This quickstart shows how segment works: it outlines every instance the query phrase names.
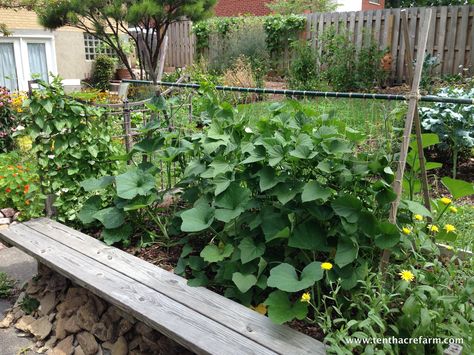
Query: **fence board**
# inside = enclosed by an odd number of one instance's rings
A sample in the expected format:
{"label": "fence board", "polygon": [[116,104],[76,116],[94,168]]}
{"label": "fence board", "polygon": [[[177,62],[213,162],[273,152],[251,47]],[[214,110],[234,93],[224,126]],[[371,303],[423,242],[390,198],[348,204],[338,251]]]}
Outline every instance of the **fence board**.
{"label": "fence board", "polygon": [[[448,8],[444,6],[441,10],[440,25],[438,31],[439,36],[438,37],[438,57],[441,63],[443,63],[445,56],[445,43],[447,28],[448,12]],[[443,70],[445,65],[441,64],[436,69],[437,74],[440,74],[445,71]]]}
{"label": "fence board", "polygon": [[462,72],[465,65],[466,52],[467,38],[468,33],[467,28],[468,30],[469,12],[467,11],[462,11],[461,9],[461,14],[462,18],[461,19],[460,26],[458,29],[458,50],[456,58],[455,68],[458,72]]}

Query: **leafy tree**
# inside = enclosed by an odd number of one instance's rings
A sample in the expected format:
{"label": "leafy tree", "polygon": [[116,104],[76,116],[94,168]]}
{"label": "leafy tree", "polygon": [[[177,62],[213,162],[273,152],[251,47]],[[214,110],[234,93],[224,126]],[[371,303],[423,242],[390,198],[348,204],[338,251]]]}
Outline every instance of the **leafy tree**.
{"label": "leafy tree", "polygon": [[474,0],[386,0],[386,8],[413,7],[436,6],[461,5],[470,4],[474,4]]}
{"label": "leafy tree", "polygon": [[112,48],[133,77],[135,77],[128,59],[124,42],[120,39],[127,34],[135,44],[136,48],[141,48],[137,53],[139,61],[151,80],[157,81],[160,48],[163,42],[170,24],[185,16],[194,21],[207,17],[211,12],[216,0],[111,0],[107,1],[101,0],[43,0],[46,4],[36,8],[41,24],[48,29],[55,29],[65,26],[75,27],[99,39]]}
{"label": "leafy tree", "polygon": [[331,0],[275,0],[265,5],[275,13],[278,13],[284,15],[295,14],[299,14],[303,13],[308,10],[312,12],[329,12],[334,10],[338,7],[337,3]]}

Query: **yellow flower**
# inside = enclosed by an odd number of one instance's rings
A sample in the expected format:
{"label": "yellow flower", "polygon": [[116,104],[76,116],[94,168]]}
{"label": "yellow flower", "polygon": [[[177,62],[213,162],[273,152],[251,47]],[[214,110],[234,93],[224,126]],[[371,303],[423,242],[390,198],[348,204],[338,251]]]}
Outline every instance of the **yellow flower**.
{"label": "yellow flower", "polygon": [[267,313],[267,307],[263,304],[262,303],[260,304],[255,307],[251,307],[252,309],[261,314],[264,315]]}
{"label": "yellow flower", "polygon": [[446,205],[449,205],[452,201],[451,199],[444,197],[440,199],[441,202]]}
{"label": "yellow flower", "polygon": [[321,264],[321,268],[324,270],[330,270],[334,267],[333,266],[330,262],[325,262]]}
{"label": "yellow flower", "polygon": [[444,247],[448,250],[453,250],[453,247],[448,245],[447,245]]}
{"label": "yellow flower", "polygon": [[446,231],[448,233],[456,231],[456,229],[453,225],[449,224],[446,224],[444,227],[444,228]]}
{"label": "yellow flower", "polygon": [[418,214],[415,214],[414,216],[415,220],[420,221],[424,220],[423,219],[423,216]]}
{"label": "yellow flower", "polygon": [[32,141],[31,137],[27,136],[22,136],[17,139],[17,144],[19,148],[22,152],[27,152],[31,150],[32,148],[33,141]]}
{"label": "yellow flower", "polygon": [[301,299],[300,301],[302,302],[309,303],[311,299],[311,296],[309,292],[307,292],[302,294]]}
{"label": "yellow flower", "polygon": [[402,270],[399,274],[402,280],[409,282],[413,281],[415,277],[413,273],[411,271],[407,270]]}
{"label": "yellow flower", "polygon": [[407,227],[403,227],[402,230],[403,234],[407,235],[411,234],[412,230],[411,229]]}
{"label": "yellow flower", "polygon": [[434,225],[428,225],[428,230],[435,233],[438,232],[439,232],[439,230],[438,226]]}
{"label": "yellow flower", "polygon": [[458,209],[456,207],[452,206],[449,207],[450,212],[455,213],[459,212],[458,211]]}

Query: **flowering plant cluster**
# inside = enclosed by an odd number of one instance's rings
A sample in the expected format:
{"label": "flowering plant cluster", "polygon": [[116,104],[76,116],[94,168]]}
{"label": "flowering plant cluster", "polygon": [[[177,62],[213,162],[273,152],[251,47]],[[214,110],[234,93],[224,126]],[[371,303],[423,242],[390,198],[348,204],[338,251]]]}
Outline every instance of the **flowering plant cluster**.
{"label": "flowering plant cluster", "polygon": [[43,208],[42,200],[42,196],[39,190],[39,178],[33,167],[30,163],[21,163],[17,156],[10,154],[0,155],[0,207],[5,208],[10,207],[20,212],[19,219],[26,219],[39,216]]}
{"label": "flowering plant cluster", "polygon": [[[411,237],[416,238],[421,234],[425,235],[439,242],[447,243],[455,241],[457,238],[456,227],[453,225],[447,222],[445,217],[449,214],[454,214],[458,212],[458,208],[453,203],[451,199],[447,197],[443,197],[433,201],[432,202],[434,210],[432,215],[427,217],[421,214],[414,214],[412,221],[402,226],[401,229],[402,234],[409,238]],[[447,248],[451,248],[449,244]]]}
{"label": "flowering plant cluster", "polygon": [[12,130],[15,126],[14,117],[12,114],[11,107],[12,102],[11,95],[10,91],[4,87],[0,87],[0,152],[5,152],[12,148],[11,147],[13,143],[11,136]]}

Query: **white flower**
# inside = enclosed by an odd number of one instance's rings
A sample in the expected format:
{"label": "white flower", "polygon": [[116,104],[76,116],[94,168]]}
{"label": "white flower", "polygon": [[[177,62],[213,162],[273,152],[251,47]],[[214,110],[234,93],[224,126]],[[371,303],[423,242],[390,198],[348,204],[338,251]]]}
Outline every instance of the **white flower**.
{"label": "white flower", "polygon": [[249,127],[245,127],[245,132],[248,133],[253,133],[252,129]]}
{"label": "white flower", "polygon": [[55,157],[55,155],[48,155],[47,157],[50,159],[54,159]]}
{"label": "white flower", "polygon": [[21,131],[25,129],[25,127],[21,125],[20,125],[17,127],[16,128],[17,131]]}

